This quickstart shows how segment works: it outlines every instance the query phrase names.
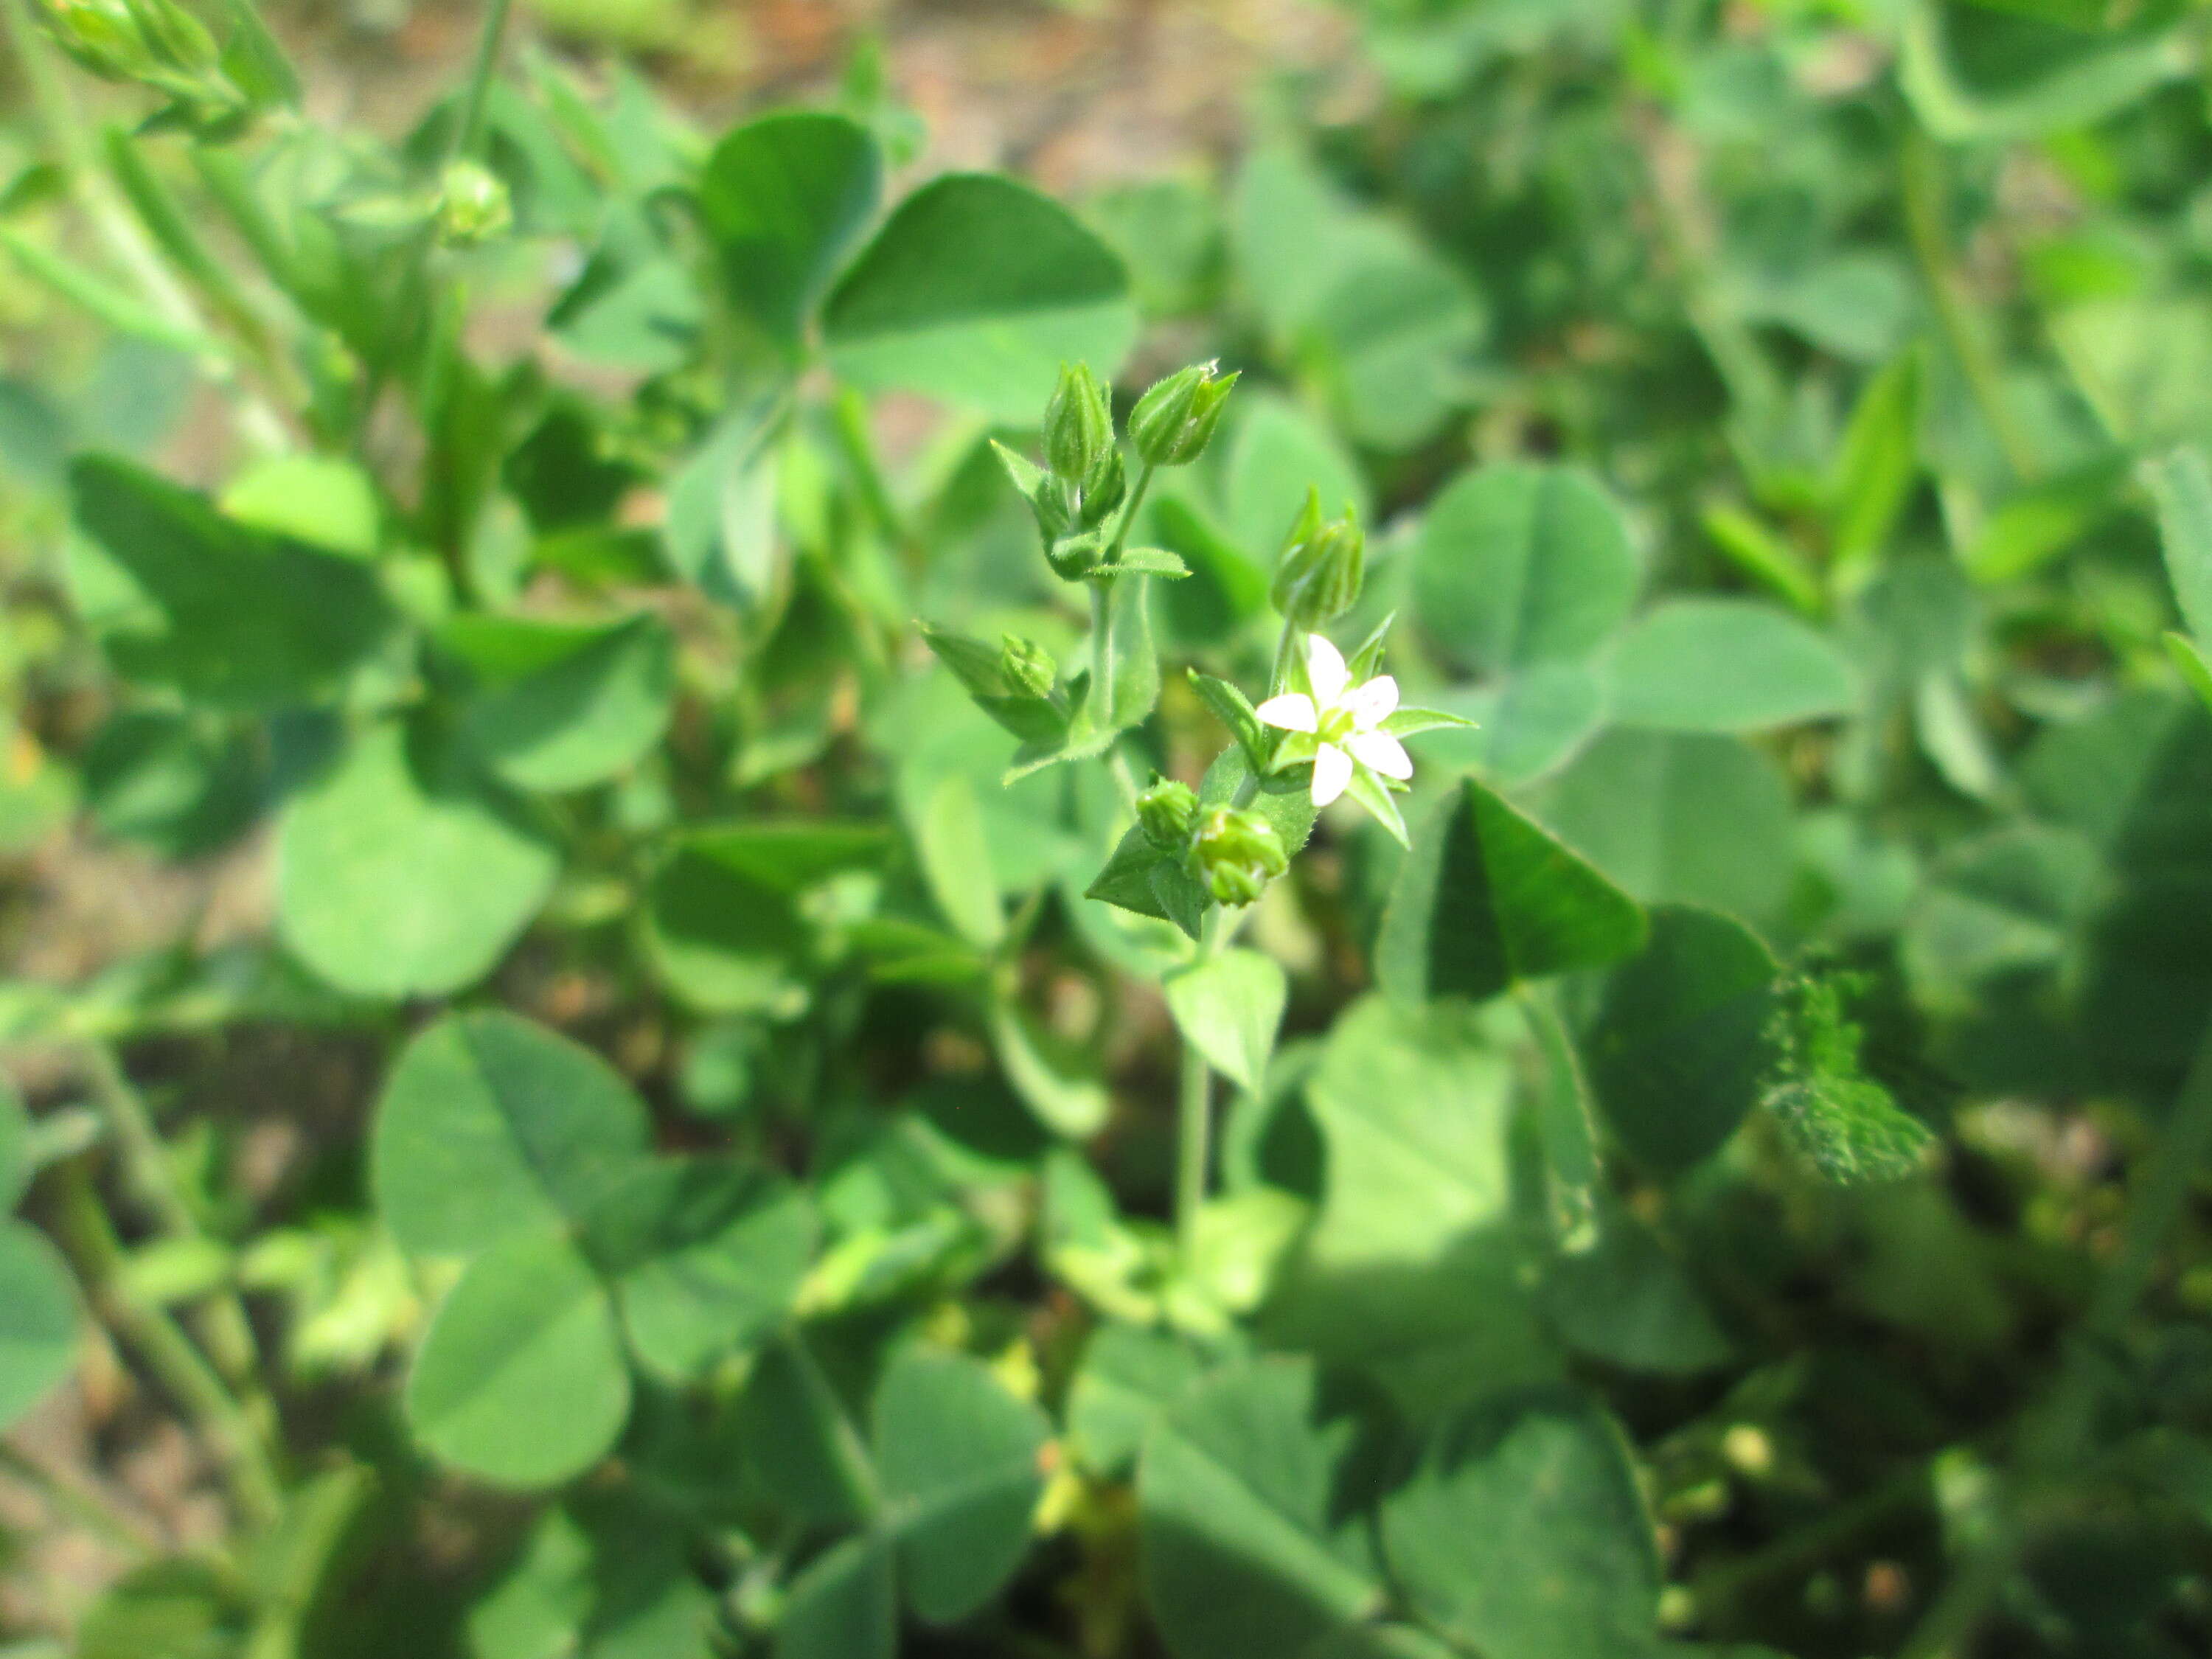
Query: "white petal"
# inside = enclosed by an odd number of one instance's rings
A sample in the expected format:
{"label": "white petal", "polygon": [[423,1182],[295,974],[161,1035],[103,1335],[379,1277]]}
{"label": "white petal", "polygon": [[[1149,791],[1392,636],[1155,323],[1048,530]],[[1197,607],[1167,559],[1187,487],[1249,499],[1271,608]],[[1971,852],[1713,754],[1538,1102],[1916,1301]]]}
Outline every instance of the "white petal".
{"label": "white petal", "polygon": [[1370,731],[1396,709],[1399,702],[1400,691],[1393,676],[1381,675],[1349,691],[1341,700],[1338,707],[1352,715],[1355,730]]}
{"label": "white petal", "polygon": [[1318,732],[1318,714],[1313,699],[1302,693],[1287,692],[1263,702],[1255,711],[1259,720],[1265,724],[1285,730],[1309,732]]}
{"label": "white petal", "polygon": [[1316,702],[1323,709],[1335,707],[1349,684],[1349,672],[1343,658],[1331,641],[1319,635],[1309,635],[1305,646],[1305,661]]}
{"label": "white petal", "polygon": [[1343,749],[1333,744],[1326,744],[1320,746],[1316,757],[1311,787],[1311,799],[1316,807],[1326,807],[1340,797],[1349,784],[1354,769],[1352,757]]}
{"label": "white petal", "polygon": [[1390,734],[1370,731],[1357,732],[1348,739],[1348,748],[1358,761],[1380,775],[1403,781],[1413,776],[1412,761],[1399,740]]}

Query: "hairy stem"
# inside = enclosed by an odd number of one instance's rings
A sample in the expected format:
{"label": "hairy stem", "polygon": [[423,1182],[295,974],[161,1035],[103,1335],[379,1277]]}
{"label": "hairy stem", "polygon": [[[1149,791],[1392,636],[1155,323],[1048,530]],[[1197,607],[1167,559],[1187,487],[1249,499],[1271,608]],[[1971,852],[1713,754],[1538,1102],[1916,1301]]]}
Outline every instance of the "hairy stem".
{"label": "hairy stem", "polygon": [[[1174,1217],[1179,1249],[1187,1265],[1194,1255],[1198,1222],[1207,1195],[1212,1135],[1212,1081],[1209,1067],[1195,1045],[1186,1036],[1182,1039],[1180,1066]],[[1216,955],[1231,928],[1230,912],[1218,905],[1207,911],[1201,930],[1198,959],[1202,962]]]}

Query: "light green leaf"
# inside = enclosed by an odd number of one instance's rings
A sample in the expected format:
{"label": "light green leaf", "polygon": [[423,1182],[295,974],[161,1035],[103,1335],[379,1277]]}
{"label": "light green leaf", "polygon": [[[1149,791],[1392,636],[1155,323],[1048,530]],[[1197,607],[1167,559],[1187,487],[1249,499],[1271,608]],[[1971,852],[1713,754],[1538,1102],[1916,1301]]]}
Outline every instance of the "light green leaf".
{"label": "light green leaf", "polygon": [[68,1375],[76,1360],[80,1318],[69,1267],[45,1237],[24,1222],[0,1219],[0,1431],[9,1428]]}
{"label": "light green leaf", "polygon": [[1650,939],[1643,952],[1613,972],[1583,1045],[1592,1088],[1614,1132],[1637,1157],[1666,1173],[1683,1170],[1719,1148],[1754,1104],[1772,1053],[1767,1035],[1778,967],[1768,948],[1745,927],[1716,912],[1666,904],[1650,910]]}
{"label": "light green leaf", "polygon": [[1637,904],[1589,864],[1477,780],[1468,779],[1441,802],[1399,870],[1375,948],[1376,976],[1390,995],[1411,1003],[1448,995],[1483,1001],[1521,981],[1603,964],[1633,953],[1644,941],[1644,919]]}
{"label": "light green leaf", "polygon": [[902,202],[830,294],[823,319],[831,367],[852,383],[869,390],[905,388],[974,409],[994,420],[1024,427],[1036,424],[1062,362],[1087,362],[1103,380],[1118,368],[1135,334],[1135,316],[1120,259],[1060,206],[1024,185],[997,175],[952,174],[933,180]]}
{"label": "light green leaf", "polygon": [[841,260],[876,210],[881,186],[881,165],[872,136],[856,122],[827,112],[796,111],[771,114],[734,129],[716,145],[701,172],[698,187],[701,213],[734,307],[778,342],[795,343]]}
{"label": "light green leaf", "polygon": [[1325,513],[1333,514],[1348,502],[1364,524],[1372,518],[1372,501],[1362,472],[1329,431],[1301,408],[1276,395],[1241,395],[1231,405],[1236,424],[1229,447],[1224,496],[1230,533],[1261,573],[1272,573],[1285,538],[1303,507],[1309,488],[1319,490]]}
{"label": "light green leaf", "polygon": [[1287,978],[1279,963],[1257,951],[1231,948],[1167,975],[1163,988],[1170,1010],[1185,1041],[1194,1045],[1209,1063],[1249,1092],[1260,1090],[1288,996]]}
{"label": "light green leaf", "polygon": [[1641,574],[1619,510],[1599,484],[1579,469],[1516,464],[1494,466],[1464,475],[1443,491],[1429,507],[1416,548],[1413,581],[1420,626],[1457,664],[1484,674],[1501,674],[1542,662],[1583,658],[1626,620]]}
{"label": "light green leaf", "polygon": [[438,633],[439,644],[471,670],[473,683],[461,700],[461,729],[495,775],[518,788],[549,792],[574,790],[606,781],[629,769],[658,742],[669,720],[675,684],[675,641],[664,623],[649,613],[609,623],[565,623],[468,613],[453,618]]}
{"label": "light green leaf", "polygon": [[1356,1421],[1327,1413],[1312,1364],[1284,1358],[1237,1366],[1204,1382],[1161,1417],[1145,1442],[1138,1478],[1141,1564],[1146,1601],[1175,1659],[1249,1659],[1255,1654],[1295,1654],[1380,1610],[1386,1595],[1364,1524],[1344,1504],[1344,1476],[1358,1434]]}
{"label": "light green leaf", "polygon": [[1610,1659],[1648,1650],[1654,1639],[1661,1565],[1622,1434],[1596,1407],[1565,1391],[1546,1392],[1462,1412],[1433,1432],[1414,1476],[1382,1502],[1382,1533],[1391,1570],[1413,1609],[1425,1623],[1490,1659]]}
{"label": "light green leaf", "polygon": [[1848,662],[1826,636],[1785,613],[1759,603],[1724,599],[1680,599],[1662,602],[1641,618],[1620,640],[1608,663],[1613,714],[1623,725],[1691,732],[1749,732],[1844,713],[1856,706],[1860,693]]}
{"label": "light green leaf", "polygon": [[2208,708],[2212,708],[2212,666],[2194,643],[2178,632],[2168,631],[2163,636],[2169,656],[2187,683],[2205,703]]}
{"label": "light green leaf", "polygon": [[776,1631],[775,1659],[896,1659],[898,1644],[898,1609],[895,1563],[890,1540],[878,1535],[864,1534],[841,1542],[815,1559],[792,1583]]}
{"label": "light green leaf", "polygon": [[1170,1334],[1127,1324],[1109,1323],[1097,1329],[1086,1343],[1067,1397],[1067,1431],[1071,1449],[1086,1469],[1103,1478],[1121,1478],[1128,1472],[1152,1424],[1205,1374],[1205,1363],[1189,1345]]}
{"label": "light green leaf", "polygon": [[380,514],[373,480],[353,461],[323,455],[292,454],[269,458],[252,465],[231,481],[221,497],[220,507],[226,517],[249,527],[334,552],[364,558],[374,556],[379,546]]}
{"label": "light green leaf", "polygon": [[2200,449],[2184,447],[2143,464],[2142,475],[2156,503],[2161,542],[2169,577],[2185,625],[2199,641],[2212,641],[2212,469]]}
{"label": "light green leaf", "polygon": [[97,575],[79,572],[79,592],[97,587],[103,595],[96,614],[88,616],[117,671],[127,678],[173,690],[194,702],[224,709],[260,710],[326,699],[385,641],[397,617],[365,562],[247,529],[221,516],[204,499],[118,459],[92,456],[74,462],[70,472],[76,524],[93,545],[82,555],[98,562]]}
{"label": "light green leaf", "polygon": [[918,1618],[929,1624],[953,1624],[982,1607],[1013,1574],[1029,1542],[1030,1516],[1043,1484],[1040,1456],[1051,1427],[1036,1406],[1012,1396],[982,1363],[964,1355],[909,1346],[891,1360],[873,1401],[872,1438],[884,1498],[884,1522],[896,1540],[903,1596]]}
{"label": "light green leaf", "polygon": [[404,1249],[423,1255],[474,1254],[514,1234],[576,1221],[642,1162],[648,1150],[649,1127],[644,1107],[622,1078],[589,1050],[514,1014],[489,1011],[447,1017],[416,1036],[393,1067],[377,1109],[370,1147],[371,1181],[380,1213]]}
{"label": "light green leaf", "polygon": [[584,1244],[587,1255],[611,1287],[633,1349],[643,1364],[671,1381],[690,1380],[721,1357],[757,1342],[789,1316],[812,1256],[817,1234],[815,1216],[805,1195],[784,1179],[723,1158],[692,1157],[641,1165],[597,1204],[585,1223]]}
{"label": "light green leaf", "polygon": [[528,925],[552,891],[559,855],[519,806],[495,785],[475,777],[449,743],[387,720],[361,732],[338,763],[288,804],[280,819],[277,851],[277,927],[287,945],[317,974],[341,990],[366,996],[434,995],[458,990],[486,974]]}
{"label": "light green leaf", "polygon": [[605,1291],[573,1240],[562,1233],[534,1231],[513,1236],[473,1261],[432,1317],[404,1393],[407,1419],[418,1438],[440,1458],[500,1486],[529,1488],[555,1486],[584,1472],[611,1449],[629,1413],[631,1386],[615,1315]]}
{"label": "light green leaf", "polygon": [[966,939],[987,951],[997,946],[1006,933],[999,880],[991,863],[984,833],[982,811],[975,782],[963,773],[948,771],[935,777],[927,797],[909,816],[909,826],[924,876],[942,914]]}
{"label": "light green leaf", "polygon": [[1111,1098],[1094,1065],[1073,1044],[1041,1024],[1012,996],[993,995],[988,1018],[994,1048],[1010,1083],[1044,1127],[1069,1139],[1085,1139],[1104,1127],[1111,1110]]}
{"label": "light green leaf", "polygon": [[1626,890],[1647,903],[1668,901],[1704,904],[1764,923],[1776,915],[1789,895],[1793,862],[1791,808],[1788,782],[1774,763],[1739,738],[1616,730],[1605,733],[1534,795],[1530,804],[1539,817]]}

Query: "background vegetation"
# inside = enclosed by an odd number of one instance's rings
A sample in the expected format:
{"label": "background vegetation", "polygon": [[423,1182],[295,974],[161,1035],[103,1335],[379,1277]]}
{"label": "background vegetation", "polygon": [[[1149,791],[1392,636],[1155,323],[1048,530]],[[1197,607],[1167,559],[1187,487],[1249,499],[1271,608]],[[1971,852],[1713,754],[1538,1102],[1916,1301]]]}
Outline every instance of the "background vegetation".
{"label": "background vegetation", "polygon": [[[575,0],[486,15],[147,0],[10,0],[0,165],[0,1655],[123,1659],[1034,1657],[1344,1659],[2192,1656],[2212,1645],[2212,161],[2203,9],[2179,0],[1375,0],[1359,6],[890,11]],[[1272,697],[1318,691],[1309,632],[1401,690],[1411,789],[1364,763],[1334,805]]]}

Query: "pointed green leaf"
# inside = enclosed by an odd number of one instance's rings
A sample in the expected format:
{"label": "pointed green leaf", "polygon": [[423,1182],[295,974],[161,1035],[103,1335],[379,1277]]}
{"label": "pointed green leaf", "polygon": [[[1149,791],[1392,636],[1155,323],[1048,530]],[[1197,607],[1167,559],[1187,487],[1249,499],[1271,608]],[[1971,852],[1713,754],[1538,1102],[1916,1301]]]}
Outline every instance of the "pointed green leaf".
{"label": "pointed green leaf", "polygon": [[1209,1063],[1249,1093],[1260,1090],[1288,996],[1287,976],[1272,958],[1252,950],[1231,948],[1170,975],[1163,985],[1169,1007],[1184,1039],[1196,1048]]}

